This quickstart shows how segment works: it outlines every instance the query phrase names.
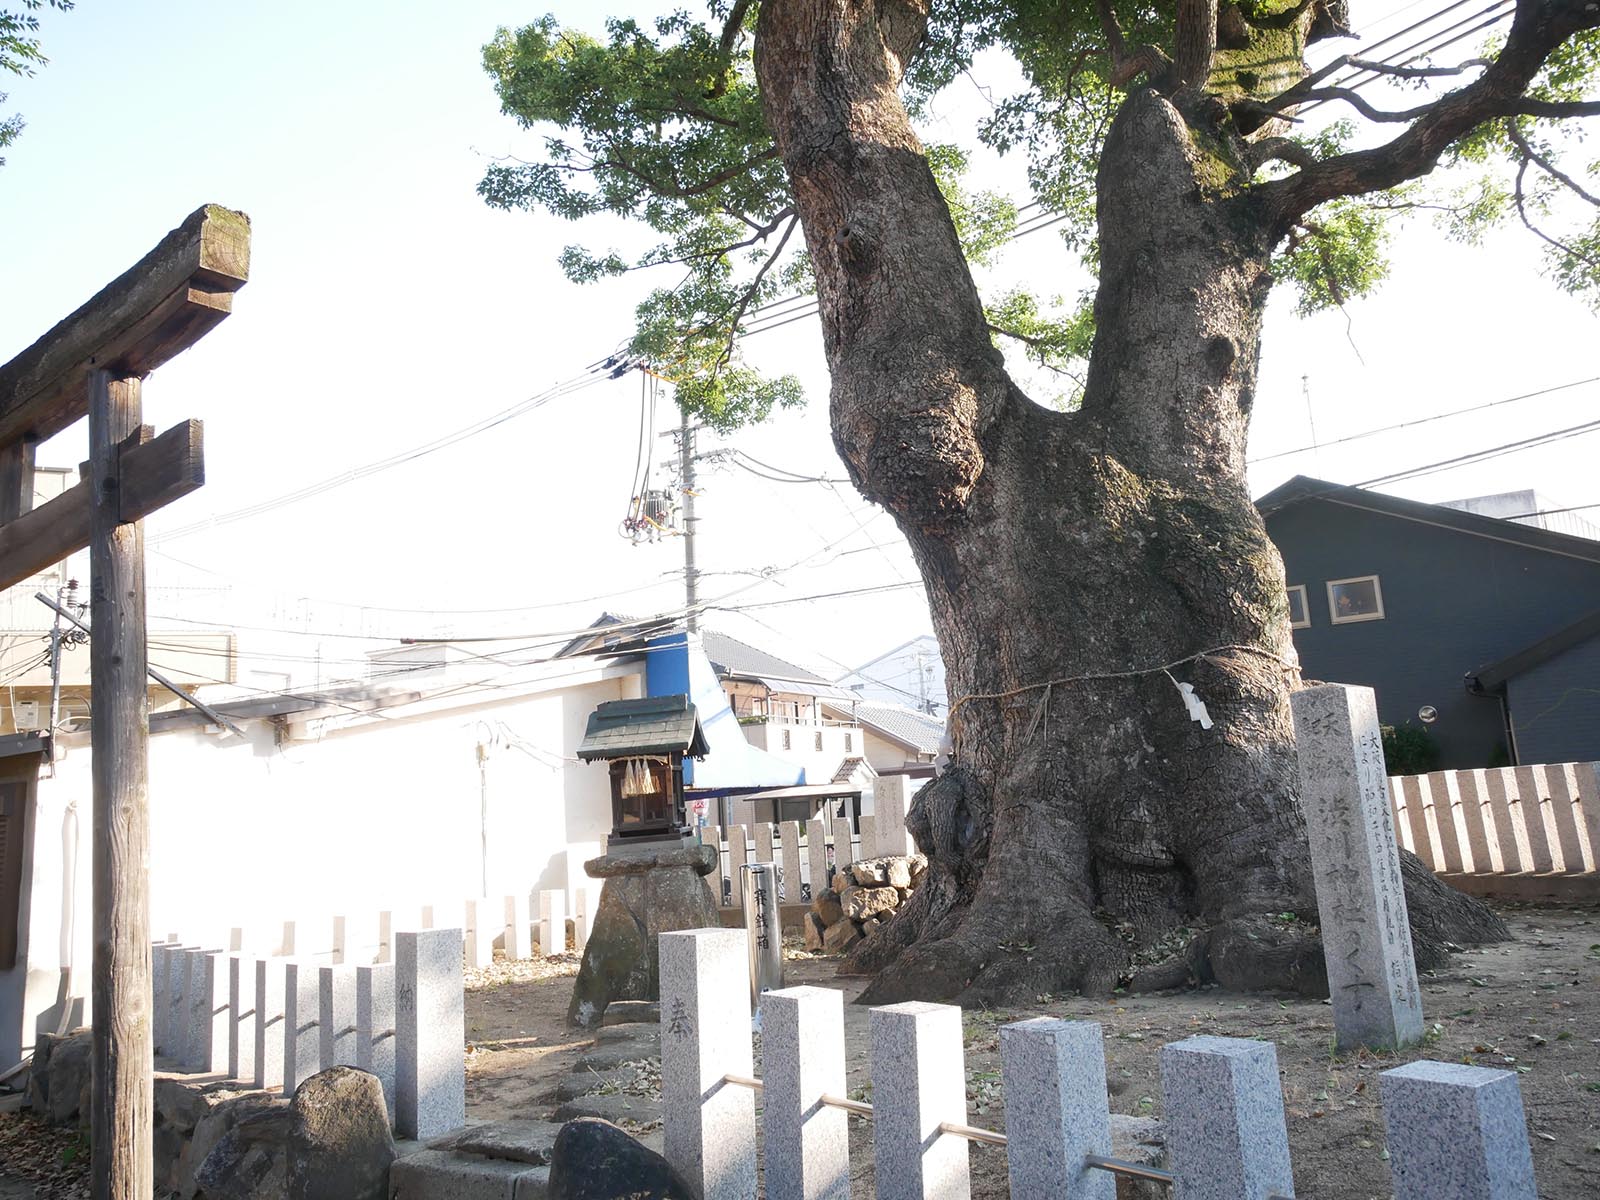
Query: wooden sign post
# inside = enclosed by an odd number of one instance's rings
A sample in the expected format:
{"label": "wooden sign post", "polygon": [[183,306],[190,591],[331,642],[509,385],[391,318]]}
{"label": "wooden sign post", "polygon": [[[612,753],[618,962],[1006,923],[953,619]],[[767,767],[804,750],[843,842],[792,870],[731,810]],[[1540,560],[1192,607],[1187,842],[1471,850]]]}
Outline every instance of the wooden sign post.
{"label": "wooden sign post", "polygon": [[[141,379],[201,338],[231,312],[232,295],[248,278],[250,225],[244,214],[210,205],[195,212],[141,261],[0,369],[0,588],[9,587],[88,545],[91,558],[91,743],[93,760],[92,1195],[98,1200],[149,1200],[153,1193],[151,992],[148,902],[149,825],[147,797],[148,703],[142,518],[204,482],[201,425],[188,421],[156,438],[142,422]],[[32,508],[35,447],[84,417],[89,419],[90,453],[86,479],[36,510]]]}

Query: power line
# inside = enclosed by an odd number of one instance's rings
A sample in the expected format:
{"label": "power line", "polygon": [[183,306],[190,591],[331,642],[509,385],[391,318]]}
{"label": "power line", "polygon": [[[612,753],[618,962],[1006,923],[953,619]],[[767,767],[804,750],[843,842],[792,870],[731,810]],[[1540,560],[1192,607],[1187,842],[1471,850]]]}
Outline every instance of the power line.
{"label": "power line", "polygon": [[1307,452],[1325,448],[1442,420],[1473,413],[1590,384],[1600,383],[1600,376],[1573,381],[1502,399],[1367,430],[1339,438],[1276,452],[1249,460],[1249,466]]}
{"label": "power line", "polygon": [[1600,419],[1590,422],[1507,443],[1413,468],[1392,473],[1350,485],[1357,488],[1367,488],[1378,484],[1398,482],[1418,478],[1463,466],[1470,465],[1579,436],[1600,429]]}

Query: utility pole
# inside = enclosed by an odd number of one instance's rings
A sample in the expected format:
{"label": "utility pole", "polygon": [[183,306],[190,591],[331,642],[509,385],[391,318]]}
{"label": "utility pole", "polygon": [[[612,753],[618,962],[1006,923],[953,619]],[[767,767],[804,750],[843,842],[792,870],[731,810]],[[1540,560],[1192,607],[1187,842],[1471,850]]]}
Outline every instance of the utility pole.
{"label": "utility pole", "polygon": [[685,554],[685,582],[686,628],[690,635],[698,633],[698,574],[695,557],[696,518],[695,513],[695,452],[694,429],[687,409],[681,409],[681,420],[679,434],[680,482],[683,499],[683,526]]}

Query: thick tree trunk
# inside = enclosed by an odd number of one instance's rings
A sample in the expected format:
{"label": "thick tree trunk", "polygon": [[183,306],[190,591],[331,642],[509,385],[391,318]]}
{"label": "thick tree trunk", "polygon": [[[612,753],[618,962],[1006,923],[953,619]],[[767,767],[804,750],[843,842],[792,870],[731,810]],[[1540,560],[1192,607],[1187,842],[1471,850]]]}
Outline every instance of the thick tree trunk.
{"label": "thick tree trunk", "polygon": [[[1094,350],[1082,409],[1059,414],[1027,401],[1003,370],[947,212],[895,92],[901,65],[920,37],[919,5],[871,0],[766,0],[756,57],[768,119],[790,175],[815,267],[830,367],[835,441],[857,484],[891,509],[921,565],[952,695],[953,762],[913,806],[912,827],[933,868],[905,914],[857,951],[850,969],[878,973],[865,998],[998,998],[1075,989],[1174,985],[1194,975],[1234,986],[1325,990],[1287,697],[1297,682],[1281,566],[1245,487],[1245,447],[1272,244],[1267,221],[1226,184],[1176,108],[1151,89],[1132,94],[1109,134],[1098,184],[1102,267]],[[1190,721],[1180,682],[1206,704],[1212,728]],[[1451,908],[1440,936],[1470,937]]]}

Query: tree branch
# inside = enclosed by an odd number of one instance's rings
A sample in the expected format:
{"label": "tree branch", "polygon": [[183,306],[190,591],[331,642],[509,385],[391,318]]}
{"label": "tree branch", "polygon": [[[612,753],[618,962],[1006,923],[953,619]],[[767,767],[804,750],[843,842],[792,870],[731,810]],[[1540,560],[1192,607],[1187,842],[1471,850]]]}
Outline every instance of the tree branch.
{"label": "tree branch", "polygon": [[1174,38],[1174,72],[1179,87],[1198,87],[1209,78],[1217,36],[1217,0],[1178,0]]}
{"label": "tree branch", "polygon": [[1535,225],[1526,211],[1524,185],[1524,179],[1531,160],[1525,157],[1520,164],[1516,178],[1514,196],[1519,217],[1526,228],[1537,237],[1569,257],[1585,263],[1594,268],[1600,268],[1600,260],[1546,233]]}
{"label": "tree branch", "polygon": [[723,66],[712,86],[706,93],[706,99],[716,99],[725,94],[729,83],[732,54],[752,0],[735,0],[724,26],[719,42],[719,54]]}
{"label": "tree branch", "polygon": [[628,268],[628,272],[668,265],[684,265],[713,258],[719,258],[763,241],[786,219],[794,219],[794,210],[792,206],[787,206],[778,212],[771,222],[764,226],[759,226],[745,219],[755,231],[751,237],[742,241],[673,258],[653,259],[641,262]]}
{"label": "tree branch", "polygon": [[1269,161],[1280,161],[1302,168],[1314,166],[1318,160],[1306,146],[1288,137],[1269,137],[1255,143],[1246,143],[1246,161],[1252,173]]}
{"label": "tree branch", "polygon": [[[1388,142],[1374,148],[1335,156],[1283,179],[1263,184],[1256,192],[1279,229],[1285,232],[1305,213],[1330,199],[1384,190],[1432,171],[1449,145],[1485,121],[1546,105],[1525,99],[1524,94],[1553,50],[1578,33],[1600,26],[1600,5],[1588,0],[1520,0],[1503,51],[1477,79],[1427,105],[1401,113],[1381,113],[1345,88],[1316,89],[1348,102],[1374,121],[1411,121],[1410,127]],[[1600,114],[1600,102],[1560,103],[1558,116]]]}
{"label": "tree branch", "polygon": [[612,146],[612,157],[596,161],[594,168],[607,167],[622,171],[643,183],[658,195],[674,198],[689,198],[705,194],[745,174],[758,163],[776,158],[779,150],[773,146],[743,162],[727,168],[694,185],[681,185],[675,181],[667,182],[655,178],[634,166],[618,155],[618,147]]}
{"label": "tree branch", "polygon": [[791,208],[784,211],[788,214],[788,222],[777,245],[758,270],[750,285],[744,291],[733,311],[729,324],[729,336],[714,368],[718,370],[730,361],[740,324],[750,304],[756,295],[765,276],[780,257],[799,220]]}
{"label": "tree branch", "polygon": [[1348,66],[1373,73],[1409,79],[1457,76],[1474,67],[1488,67],[1492,65],[1492,60],[1481,58],[1469,59],[1454,67],[1412,67],[1352,57],[1346,59]]}
{"label": "tree branch", "polygon": [[1522,155],[1525,163],[1530,161],[1539,166],[1547,174],[1593,205],[1600,206],[1600,199],[1588,192],[1572,178],[1555,167],[1553,163],[1533,149],[1517,127],[1515,121],[1509,118],[1504,123],[1507,135]]}

